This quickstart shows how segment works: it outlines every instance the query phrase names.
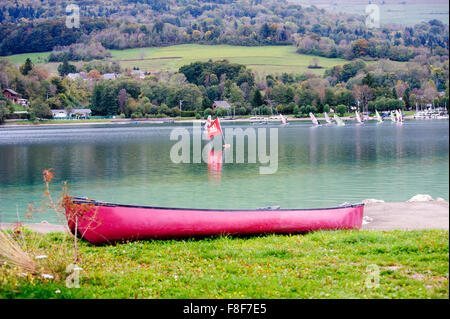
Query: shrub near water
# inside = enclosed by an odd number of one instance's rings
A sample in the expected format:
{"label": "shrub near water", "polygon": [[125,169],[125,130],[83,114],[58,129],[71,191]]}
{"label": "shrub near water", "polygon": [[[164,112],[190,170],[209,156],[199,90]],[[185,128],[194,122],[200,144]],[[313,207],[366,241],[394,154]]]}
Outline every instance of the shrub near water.
{"label": "shrub near water", "polygon": [[[90,204],[73,205],[65,183],[63,185],[62,193],[56,202],[49,191],[49,186],[54,176],[51,169],[42,171],[45,190],[42,202],[42,207],[38,210],[30,205],[26,215],[27,219],[32,219],[34,213],[49,210],[53,211],[67,227],[67,221],[75,225],[75,234],[65,233],[58,236],[53,235],[43,236],[42,234],[31,231],[18,222],[12,231],[0,231],[0,282],[4,287],[3,294],[13,293],[22,285],[28,285],[44,284],[46,280],[53,282],[58,282],[66,278],[68,266],[76,267],[81,260],[78,247],[77,235],[84,235],[78,233],[77,224],[83,220],[90,224],[96,217],[97,212],[93,211],[92,217],[87,217],[94,207]],[[65,208],[69,209],[70,213],[65,217]]]}

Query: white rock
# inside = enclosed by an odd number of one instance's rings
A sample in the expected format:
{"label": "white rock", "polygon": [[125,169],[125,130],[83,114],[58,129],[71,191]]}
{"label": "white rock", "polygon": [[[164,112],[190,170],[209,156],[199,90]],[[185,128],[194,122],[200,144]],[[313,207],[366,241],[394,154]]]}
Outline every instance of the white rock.
{"label": "white rock", "polygon": [[384,203],[384,200],[372,199],[366,199],[361,202],[365,204],[374,203]]}
{"label": "white rock", "polygon": [[446,200],[440,197],[438,197],[437,196],[436,201],[442,202],[446,202]]}
{"label": "white rock", "polygon": [[433,201],[433,198],[429,195],[419,194],[412,197],[412,198],[407,201],[409,202],[420,202]]}
{"label": "white rock", "polygon": [[362,221],[362,225],[364,225],[368,224],[373,221],[373,218],[372,218],[368,216],[364,216]]}

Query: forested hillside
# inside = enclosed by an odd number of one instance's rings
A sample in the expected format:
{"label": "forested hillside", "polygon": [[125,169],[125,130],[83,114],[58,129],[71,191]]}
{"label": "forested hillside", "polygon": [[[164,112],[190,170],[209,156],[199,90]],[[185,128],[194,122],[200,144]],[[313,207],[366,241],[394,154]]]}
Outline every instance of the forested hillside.
{"label": "forested hillside", "polygon": [[[74,43],[92,44],[98,48],[99,43],[106,49],[121,49],[190,43],[209,44],[228,44],[252,46],[261,45],[284,45],[291,44],[297,46],[299,52],[329,57],[341,57],[349,60],[360,57],[369,58],[385,58],[398,61],[407,61],[419,55],[448,55],[449,41],[448,26],[437,20],[418,24],[413,27],[366,29],[363,16],[332,13],[313,7],[304,7],[284,1],[256,0],[170,0],[166,1],[152,0],[117,0],[95,1],[18,0],[14,1],[0,0],[0,55],[48,51],[57,46],[68,46]],[[79,4],[82,17],[80,29],[69,29],[65,28],[66,6],[70,3]]]}
{"label": "forested hillside", "polygon": [[[195,0],[168,1],[142,0],[70,1],[80,6],[81,18],[80,28],[70,29],[65,26],[65,7],[70,2],[51,0],[0,0],[0,55],[48,51],[48,61],[61,62],[58,67],[59,76],[48,72],[40,60],[33,64],[30,58],[19,67],[7,59],[0,59],[0,89],[9,88],[30,101],[29,111],[32,119],[51,117],[51,109],[89,107],[95,115],[119,115],[125,117],[206,116],[212,113],[222,116],[228,111],[219,107],[213,110],[213,101],[228,100],[236,114],[292,114],[299,116],[333,110],[341,114],[359,107],[364,111],[401,109],[408,110],[431,106],[448,108],[448,76],[449,72],[448,51],[448,26],[437,20],[417,24],[413,27],[367,29],[363,17],[330,12],[312,7],[304,7],[283,1],[259,0]],[[138,70],[145,57],[145,51],[141,50],[139,59],[133,58],[129,65],[126,56],[115,60],[109,50],[193,43],[202,44],[235,44],[248,46],[287,45],[295,46],[297,52],[332,58],[345,58],[348,62],[328,65],[323,73],[314,73],[310,69],[323,67],[313,55],[307,71],[272,69],[262,75],[249,68],[248,58],[255,60],[253,55],[247,55],[246,62],[222,60],[213,48],[208,58],[192,60],[174,69]],[[3,99],[0,103],[0,121],[14,113],[18,107]],[[181,58],[172,55],[157,57],[176,59]],[[66,77],[70,73],[76,73],[78,78]]]}

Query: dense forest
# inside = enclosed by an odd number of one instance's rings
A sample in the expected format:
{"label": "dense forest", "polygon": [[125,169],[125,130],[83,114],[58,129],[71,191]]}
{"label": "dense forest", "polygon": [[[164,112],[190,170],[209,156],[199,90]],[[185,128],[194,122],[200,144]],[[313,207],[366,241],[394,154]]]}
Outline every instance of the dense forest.
{"label": "dense forest", "polygon": [[[0,0],[0,55],[35,52],[49,51],[55,48],[60,51],[75,43],[81,43],[87,46],[91,43],[100,43],[105,49],[120,49],[190,43],[210,44],[259,45],[294,45],[298,47],[298,52],[330,57],[339,57],[351,60],[355,58],[380,58],[398,61],[408,61],[419,55],[431,55],[448,56],[449,40],[448,26],[437,20],[417,24],[413,27],[385,27],[378,29],[368,29],[365,25],[363,16],[332,13],[314,7],[304,7],[284,1],[256,0],[169,0],[165,1],[153,0],[116,0],[96,1],[80,0],[71,2],[51,0],[20,0],[12,1]],[[79,4],[82,17],[79,29],[69,29],[65,27],[66,7],[70,3]]]}

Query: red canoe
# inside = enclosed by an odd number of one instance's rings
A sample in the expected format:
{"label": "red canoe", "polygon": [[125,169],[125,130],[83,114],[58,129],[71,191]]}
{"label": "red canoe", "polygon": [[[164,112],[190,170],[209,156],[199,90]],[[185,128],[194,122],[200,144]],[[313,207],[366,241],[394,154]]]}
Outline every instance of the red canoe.
{"label": "red canoe", "polygon": [[83,198],[71,198],[70,204],[66,205],[66,214],[70,230],[75,233],[75,220],[78,225],[77,229],[78,235],[93,244],[104,244],[118,241],[196,237],[225,234],[238,235],[273,233],[283,234],[292,233],[300,233],[317,230],[354,229],[359,229],[362,224],[364,204],[347,205],[338,207],[318,209],[279,209],[279,207],[269,207],[253,210],[235,210],[191,209],[154,207],[123,205],[94,201]]}

